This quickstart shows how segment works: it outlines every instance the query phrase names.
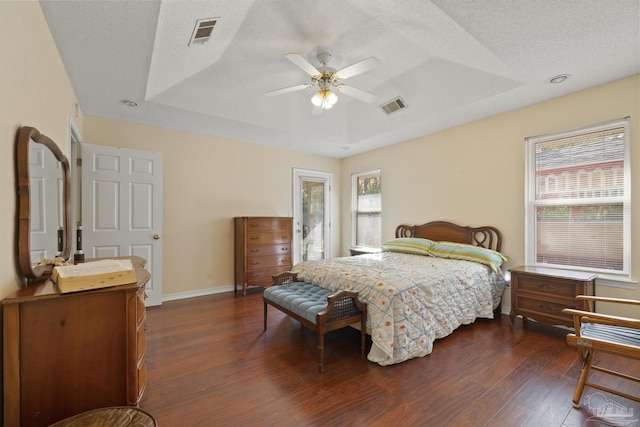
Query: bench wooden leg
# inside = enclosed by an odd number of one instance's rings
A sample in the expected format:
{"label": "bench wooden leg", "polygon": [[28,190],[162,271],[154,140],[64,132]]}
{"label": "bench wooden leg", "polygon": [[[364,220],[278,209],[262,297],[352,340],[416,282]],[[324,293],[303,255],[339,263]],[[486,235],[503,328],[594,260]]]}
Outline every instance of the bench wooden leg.
{"label": "bench wooden leg", "polygon": [[263,301],[264,307],[264,331],[268,330],[267,329],[267,309],[268,305],[266,301]]}
{"label": "bench wooden leg", "polygon": [[318,331],[318,340],[319,360],[319,364],[318,368],[320,373],[323,373],[323,368],[324,348],[324,334]]}

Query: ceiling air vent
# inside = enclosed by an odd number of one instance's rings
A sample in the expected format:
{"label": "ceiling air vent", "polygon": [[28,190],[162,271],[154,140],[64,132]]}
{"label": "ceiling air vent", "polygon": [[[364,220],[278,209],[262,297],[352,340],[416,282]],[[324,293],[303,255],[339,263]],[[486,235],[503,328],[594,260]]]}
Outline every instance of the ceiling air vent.
{"label": "ceiling air vent", "polygon": [[381,109],[388,115],[395,112],[400,110],[406,108],[406,105],[404,101],[399,97],[398,97],[387,103],[380,106]]}
{"label": "ceiling air vent", "polygon": [[203,44],[209,40],[211,36],[213,30],[219,18],[208,18],[206,19],[201,19],[197,21],[190,41],[188,45],[197,44]]}

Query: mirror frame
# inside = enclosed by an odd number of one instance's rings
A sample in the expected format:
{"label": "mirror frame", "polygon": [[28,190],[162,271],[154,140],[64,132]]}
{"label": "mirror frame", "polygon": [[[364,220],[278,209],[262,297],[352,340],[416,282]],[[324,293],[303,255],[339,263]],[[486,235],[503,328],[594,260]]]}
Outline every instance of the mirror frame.
{"label": "mirror frame", "polygon": [[18,203],[18,226],[17,245],[20,270],[25,278],[29,281],[49,276],[53,269],[53,265],[32,265],[30,249],[31,215],[29,161],[29,145],[32,140],[47,147],[61,164],[63,176],[63,244],[62,257],[67,261],[70,256],[72,243],[71,220],[71,178],[69,161],[54,141],[42,134],[35,128],[23,125],[18,132],[16,151],[17,189]]}

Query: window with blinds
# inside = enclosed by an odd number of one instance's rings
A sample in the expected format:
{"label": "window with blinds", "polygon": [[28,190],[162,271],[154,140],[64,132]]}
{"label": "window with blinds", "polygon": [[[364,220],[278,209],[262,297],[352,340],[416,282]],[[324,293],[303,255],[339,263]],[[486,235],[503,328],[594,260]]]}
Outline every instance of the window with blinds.
{"label": "window with blinds", "polygon": [[629,127],[628,118],[576,130],[550,135],[527,138],[527,184],[528,188],[527,207],[527,262],[533,265],[584,270],[613,274],[629,274],[630,264],[630,224]]}
{"label": "window with blinds", "polygon": [[353,223],[352,246],[356,247],[379,248],[381,245],[381,213],[382,209],[381,200],[381,170],[375,170],[352,175],[352,203]]}

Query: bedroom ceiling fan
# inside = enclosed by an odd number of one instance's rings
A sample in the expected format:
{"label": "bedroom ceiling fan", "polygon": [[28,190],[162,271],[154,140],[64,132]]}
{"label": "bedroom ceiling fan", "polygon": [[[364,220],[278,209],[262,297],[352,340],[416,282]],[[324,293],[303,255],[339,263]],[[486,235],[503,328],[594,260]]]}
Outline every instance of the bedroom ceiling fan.
{"label": "bedroom ceiling fan", "polygon": [[310,99],[314,106],[313,114],[319,114],[323,110],[332,108],[338,99],[337,92],[347,95],[367,103],[371,103],[378,99],[376,95],[370,93],[342,83],[343,80],[372,69],[378,66],[380,62],[376,57],[370,57],[337,71],[327,65],[332,55],[321,50],[316,56],[321,66],[316,68],[298,53],[291,53],[284,56],[312,77],[309,83],[292,86],[266,92],[265,95],[272,96],[305,89],[311,87],[317,87],[319,91]]}

